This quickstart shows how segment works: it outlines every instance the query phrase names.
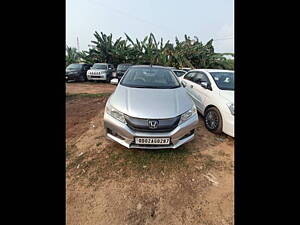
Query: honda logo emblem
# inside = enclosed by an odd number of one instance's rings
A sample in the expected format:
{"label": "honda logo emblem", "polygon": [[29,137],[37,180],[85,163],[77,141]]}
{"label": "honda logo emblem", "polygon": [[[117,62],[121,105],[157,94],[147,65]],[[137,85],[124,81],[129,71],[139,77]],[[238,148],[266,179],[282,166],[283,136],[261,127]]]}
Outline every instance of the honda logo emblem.
{"label": "honda logo emblem", "polygon": [[158,126],[158,122],[159,124],[158,120],[148,120],[148,125],[150,129],[156,129]]}

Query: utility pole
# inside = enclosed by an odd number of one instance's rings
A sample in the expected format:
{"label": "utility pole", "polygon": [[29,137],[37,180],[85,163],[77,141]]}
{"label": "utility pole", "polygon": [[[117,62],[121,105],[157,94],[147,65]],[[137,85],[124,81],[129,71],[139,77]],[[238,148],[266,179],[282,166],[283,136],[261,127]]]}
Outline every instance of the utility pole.
{"label": "utility pole", "polygon": [[78,53],[80,51],[79,48],[79,38],[77,36],[77,47]]}

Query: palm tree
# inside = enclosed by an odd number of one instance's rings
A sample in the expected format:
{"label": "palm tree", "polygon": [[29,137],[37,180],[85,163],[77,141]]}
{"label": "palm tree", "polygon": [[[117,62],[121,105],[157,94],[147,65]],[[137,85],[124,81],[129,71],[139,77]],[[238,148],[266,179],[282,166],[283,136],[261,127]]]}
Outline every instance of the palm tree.
{"label": "palm tree", "polygon": [[66,46],[66,66],[68,66],[70,64],[74,63],[78,63],[80,59],[79,55],[76,48],[74,48]]}
{"label": "palm tree", "polygon": [[137,39],[134,41],[125,33],[126,40],[124,40],[120,37],[114,42],[112,38],[112,34],[108,35],[96,32],[94,34],[96,40],[91,42],[96,45],[94,49],[77,53],[82,60],[89,63],[102,62],[112,63],[116,65],[121,63],[144,64],[154,64],[173,67],[210,68],[214,68],[233,69],[233,64],[234,60],[230,60],[225,57],[225,55],[234,55],[231,53],[214,53],[213,39],[209,40],[206,44],[201,43],[198,37],[190,38],[186,34],[183,41],[179,41],[177,37],[175,37],[175,44],[170,43],[169,39],[165,44],[162,38],[158,42],[152,32],[141,41]]}

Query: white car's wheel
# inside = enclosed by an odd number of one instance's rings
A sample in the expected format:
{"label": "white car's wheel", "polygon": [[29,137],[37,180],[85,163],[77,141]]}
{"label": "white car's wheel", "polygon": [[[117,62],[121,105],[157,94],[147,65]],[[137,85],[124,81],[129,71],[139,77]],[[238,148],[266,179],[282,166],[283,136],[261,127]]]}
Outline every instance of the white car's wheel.
{"label": "white car's wheel", "polygon": [[212,107],[206,110],[204,115],[205,125],[208,130],[214,133],[218,134],[222,133],[222,126],[223,122],[222,121],[222,117],[219,111],[216,107]]}

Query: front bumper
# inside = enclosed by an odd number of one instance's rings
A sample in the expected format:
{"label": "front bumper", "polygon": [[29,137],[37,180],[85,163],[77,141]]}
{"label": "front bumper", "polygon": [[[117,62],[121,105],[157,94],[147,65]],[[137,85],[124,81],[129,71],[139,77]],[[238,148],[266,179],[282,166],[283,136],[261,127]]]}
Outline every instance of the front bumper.
{"label": "front bumper", "polygon": [[228,135],[232,137],[234,137],[234,117],[233,115],[228,113],[229,114],[225,114],[227,115],[223,117],[223,132]]}
{"label": "front bumper", "polygon": [[[196,114],[188,120],[183,123],[179,125],[173,130],[169,132],[145,132],[135,131],[131,129],[126,125],[112,117],[106,113],[104,115],[104,126],[107,137],[112,140],[128,148],[156,149],[174,149],[190,141],[194,138],[194,131],[197,126],[198,122],[198,115]],[[170,145],[139,145],[134,142],[135,137],[170,137]]]}
{"label": "front bumper", "polygon": [[106,80],[106,74],[103,74],[99,75],[87,75],[87,79],[90,80]]}
{"label": "front bumper", "polygon": [[81,74],[66,74],[65,77],[66,80],[75,80],[79,79],[80,75]]}

